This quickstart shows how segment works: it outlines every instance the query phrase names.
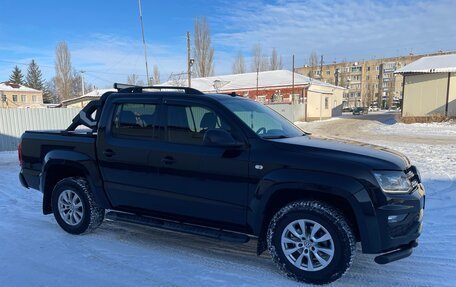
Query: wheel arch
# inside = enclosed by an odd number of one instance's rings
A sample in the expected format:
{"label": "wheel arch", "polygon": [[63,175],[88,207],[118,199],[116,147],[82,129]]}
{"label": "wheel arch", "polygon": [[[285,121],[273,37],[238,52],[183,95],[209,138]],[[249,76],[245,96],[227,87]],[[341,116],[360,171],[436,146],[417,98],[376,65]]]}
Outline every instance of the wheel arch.
{"label": "wheel arch", "polygon": [[82,153],[73,151],[55,150],[48,153],[45,157],[40,179],[40,189],[43,194],[43,213],[48,214],[52,213],[51,197],[54,186],[61,180],[68,177],[74,177],[76,176],[83,177],[87,180],[94,195],[94,199],[100,207],[106,208],[110,208],[111,206],[110,202],[103,189],[101,177],[97,167],[93,159]]}
{"label": "wheel arch", "polygon": [[251,210],[257,210],[256,214],[252,213],[248,217],[248,221],[258,238],[257,254],[260,254],[267,249],[265,237],[270,221],[276,212],[289,203],[300,200],[316,200],[328,203],[341,210],[347,217],[352,227],[357,240],[362,242],[363,248],[367,241],[372,235],[368,233],[366,214],[374,215],[375,213],[372,203],[367,192],[361,184],[353,179],[337,175],[323,174],[312,172],[306,175],[300,172],[299,177],[284,183],[268,180],[269,185],[265,187],[260,184],[253,199],[250,203]]}

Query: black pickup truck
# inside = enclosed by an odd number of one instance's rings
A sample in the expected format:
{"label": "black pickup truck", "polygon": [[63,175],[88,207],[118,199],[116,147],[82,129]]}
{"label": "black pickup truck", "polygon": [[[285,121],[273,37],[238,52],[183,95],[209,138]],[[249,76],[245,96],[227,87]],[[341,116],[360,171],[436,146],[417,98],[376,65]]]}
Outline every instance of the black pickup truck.
{"label": "black pickup truck", "polygon": [[257,240],[257,255],[268,249],[280,270],[296,280],[317,284],[329,283],[341,277],[349,268],[354,258],[356,243],[360,241],[363,253],[378,254],[374,261],[384,264],[409,256],[416,245],[422,227],[425,193],[418,171],[404,155],[388,149],[363,143],[315,137],[304,132],[264,105],[237,95],[206,94],[190,88],[174,87],[143,87],[115,85],[117,92],[109,92],[85,107],[75,118],[66,131],[28,131],[24,133],[18,151],[21,165],[20,180],[24,187],[39,190],[43,193],[43,214],[54,214],[59,225],[68,233],[79,234],[95,230],[107,218],[242,243],[252,238]]}

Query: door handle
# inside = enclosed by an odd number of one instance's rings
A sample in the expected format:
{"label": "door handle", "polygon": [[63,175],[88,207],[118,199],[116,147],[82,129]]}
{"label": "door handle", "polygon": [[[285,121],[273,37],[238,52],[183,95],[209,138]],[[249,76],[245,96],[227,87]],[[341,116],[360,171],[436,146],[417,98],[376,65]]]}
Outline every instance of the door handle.
{"label": "door handle", "polygon": [[115,153],[114,151],[110,149],[107,149],[103,151],[103,154],[107,157],[111,157],[116,154]]}
{"label": "door handle", "polygon": [[167,165],[169,165],[175,163],[176,161],[173,157],[169,156],[167,156],[163,158],[162,157],[161,162]]}

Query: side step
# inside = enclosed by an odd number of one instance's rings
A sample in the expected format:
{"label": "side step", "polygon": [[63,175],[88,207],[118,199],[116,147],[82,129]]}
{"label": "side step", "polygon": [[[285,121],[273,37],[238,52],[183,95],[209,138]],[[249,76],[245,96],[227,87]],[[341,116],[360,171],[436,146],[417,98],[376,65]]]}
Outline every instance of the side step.
{"label": "side step", "polygon": [[150,226],[151,227],[197,235],[220,240],[225,241],[236,243],[245,243],[249,241],[250,237],[246,235],[227,231],[182,223],[181,223],[154,218],[136,215],[132,214],[113,211],[108,211],[105,218],[115,221],[119,221],[126,222],[134,224]]}
{"label": "side step", "polygon": [[395,251],[381,255],[375,257],[374,261],[378,264],[387,264],[392,262],[398,260],[405,258],[411,255],[413,250],[413,248],[418,246],[418,242],[414,241],[413,242]]}

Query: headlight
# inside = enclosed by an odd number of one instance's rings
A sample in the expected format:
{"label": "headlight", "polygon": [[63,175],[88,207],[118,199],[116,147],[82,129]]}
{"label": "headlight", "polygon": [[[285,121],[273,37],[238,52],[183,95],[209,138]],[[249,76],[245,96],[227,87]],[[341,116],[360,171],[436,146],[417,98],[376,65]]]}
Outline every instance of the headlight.
{"label": "headlight", "polygon": [[411,184],[405,173],[401,171],[375,171],[374,174],[375,177],[380,186],[385,193],[405,193],[409,192],[411,188]]}

